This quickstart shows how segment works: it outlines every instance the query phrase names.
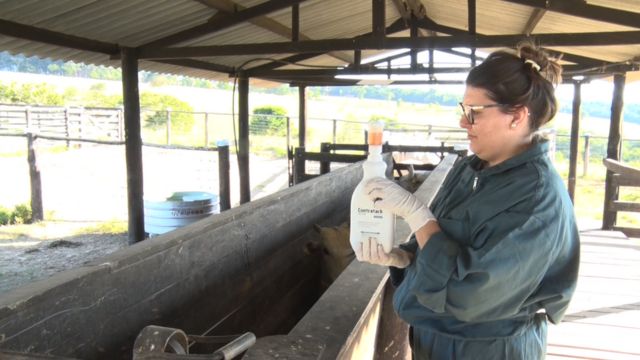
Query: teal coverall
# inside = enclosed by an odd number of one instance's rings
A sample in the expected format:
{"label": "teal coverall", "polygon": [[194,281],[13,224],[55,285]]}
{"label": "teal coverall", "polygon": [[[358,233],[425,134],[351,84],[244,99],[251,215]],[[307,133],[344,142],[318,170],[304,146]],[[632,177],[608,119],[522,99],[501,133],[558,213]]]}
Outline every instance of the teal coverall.
{"label": "teal coverall", "polygon": [[431,237],[421,251],[414,237],[401,247],[415,254],[412,263],[405,269],[391,268],[391,279],[397,287],[394,296],[394,309],[411,327],[411,342],[414,359],[543,359],[546,351],[547,318],[556,325],[561,320],[576,286],[579,263],[579,238],[572,205],[565,186],[548,158],[548,142],[539,142],[525,152],[498,165],[483,169],[481,160],[474,155],[460,160],[449,173],[431,206],[442,230]]}

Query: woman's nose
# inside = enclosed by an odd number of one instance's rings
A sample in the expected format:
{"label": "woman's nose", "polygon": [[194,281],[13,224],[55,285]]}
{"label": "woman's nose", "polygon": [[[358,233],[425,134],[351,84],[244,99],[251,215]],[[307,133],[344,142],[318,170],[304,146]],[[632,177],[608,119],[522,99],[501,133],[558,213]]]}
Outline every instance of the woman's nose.
{"label": "woman's nose", "polygon": [[464,114],[461,114],[459,118],[459,126],[462,128],[467,129],[471,127],[471,125],[467,120]]}

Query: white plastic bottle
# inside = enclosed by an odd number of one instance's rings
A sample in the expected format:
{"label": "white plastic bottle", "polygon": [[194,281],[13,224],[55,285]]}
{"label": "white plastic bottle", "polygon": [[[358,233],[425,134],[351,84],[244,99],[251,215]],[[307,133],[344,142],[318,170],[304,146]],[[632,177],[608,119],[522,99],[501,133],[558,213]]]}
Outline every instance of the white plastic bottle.
{"label": "white plastic bottle", "polygon": [[381,244],[386,252],[390,252],[393,246],[394,220],[394,214],[387,211],[375,208],[365,192],[364,185],[368,179],[376,177],[385,177],[387,165],[383,160],[381,155],[382,149],[382,137],[383,127],[381,123],[371,123],[369,126],[368,138],[369,144],[369,152],[368,157],[363,164],[363,178],[354,191],[351,200],[350,235],[350,242],[353,249],[355,250],[359,248],[362,241],[369,237],[375,238],[378,244]]}

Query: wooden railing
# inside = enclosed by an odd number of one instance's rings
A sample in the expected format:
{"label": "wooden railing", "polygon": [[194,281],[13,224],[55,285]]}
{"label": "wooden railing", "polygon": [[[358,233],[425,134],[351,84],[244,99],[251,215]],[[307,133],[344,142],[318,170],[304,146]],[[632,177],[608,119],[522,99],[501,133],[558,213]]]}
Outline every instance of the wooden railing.
{"label": "wooden railing", "polygon": [[618,200],[620,187],[631,187],[640,188],[640,169],[634,168],[612,159],[604,159],[604,164],[610,174],[608,172],[605,196],[605,205],[603,220],[603,229],[608,230],[618,230],[632,237],[640,237],[640,228],[635,228],[620,226],[616,226],[617,212],[640,212],[640,202],[636,202],[622,201]]}
{"label": "wooden railing", "polygon": [[[321,152],[306,152],[304,147],[296,148],[294,152],[289,154],[290,159],[293,158],[293,173],[290,181],[291,185],[300,183],[331,171],[331,163],[353,163],[366,159],[368,147],[366,144],[343,144],[321,143]],[[417,146],[395,145],[383,144],[383,153],[390,153],[394,152],[405,153],[429,153],[436,154],[440,161],[448,154],[455,154],[459,156],[466,156],[467,150],[452,146],[447,146],[443,143],[439,146]],[[307,174],[306,161],[315,161],[320,163],[320,169],[319,174]],[[437,164],[413,164],[414,170],[433,170]],[[406,169],[408,165],[394,162],[392,170],[398,171]],[[353,152],[348,154],[342,153],[338,153],[338,151],[348,151]]]}

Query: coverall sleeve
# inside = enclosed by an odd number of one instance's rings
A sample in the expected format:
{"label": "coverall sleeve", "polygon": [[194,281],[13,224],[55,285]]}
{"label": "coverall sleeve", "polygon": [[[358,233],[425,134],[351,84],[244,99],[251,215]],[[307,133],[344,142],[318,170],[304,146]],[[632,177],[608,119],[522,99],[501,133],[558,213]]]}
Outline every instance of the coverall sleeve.
{"label": "coverall sleeve", "polygon": [[488,321],[511,317],[520,311],[529,297],[541,282],[551,262],[557,257],[558,246],[553,228],[534,217],[520,213],[507,211],[500,214],[481,226],[473,235],[471,245],[462,245],[451,239],[443,232],[434,234],[423,248],[416,253],[417,277],[422,280],[415,283],[412,290],[421,304],[437,313],[448,312],[461,321]]}

